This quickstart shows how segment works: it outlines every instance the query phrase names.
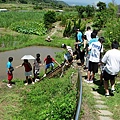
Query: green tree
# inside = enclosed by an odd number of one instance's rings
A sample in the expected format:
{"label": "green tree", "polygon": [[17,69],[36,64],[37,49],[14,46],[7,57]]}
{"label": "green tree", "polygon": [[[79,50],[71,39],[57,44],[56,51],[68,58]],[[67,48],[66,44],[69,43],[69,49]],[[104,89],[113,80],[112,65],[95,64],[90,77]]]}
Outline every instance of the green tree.
{"label": "green tree", "polygon": [[101,11],[106,9],[106,4],[103,2],[98,2],[97,5],[99,11],[101,12]]}
{"label": "green tree", "polygon": [[68,22],[65,28],[63,35],[63,37],[70,37],[71,33],[71,21],[68,21]]}
{"label": "green tree", "polygon": [[55,21],[56,23],[56,15],[54,11],[48,11],[48,12],[44,14],[44,22],[45,26],[47,29],[51,29],[52,27],[52,25]]}

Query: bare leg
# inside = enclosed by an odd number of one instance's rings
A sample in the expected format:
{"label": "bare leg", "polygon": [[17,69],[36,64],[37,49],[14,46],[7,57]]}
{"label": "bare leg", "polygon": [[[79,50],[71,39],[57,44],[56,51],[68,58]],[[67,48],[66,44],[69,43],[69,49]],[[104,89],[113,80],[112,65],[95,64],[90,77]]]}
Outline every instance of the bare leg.
{"label": "bare leg", "polygon": [[28,76],[26,76],[26,81],[28,84]]}
{"label": "bare leg", "polygon": [[47,68],[45,68],[45,75],[47,72]]}
{"label": "bare leg", "polygon": [[90,80],[93,80],[95,74],[92,72],[92,76],[91,76]]}
{"label": "bare leg", "polygon": [[88,71],[87,78],[87,80],[90,80],[90,71]]}
{"label": "bare leg", "polygon": [[106,82],[104,79],[104,88],[107,96],[108,94],[109,96],[109,88],[108,90],[109,85],[109,81],[107,80]]}
{"label": "bare leg", "polygon": [[115,86],[114,88],[115,84],[115,78],[114,80],[110,80],[111,86],[111,90],[115,90]]}

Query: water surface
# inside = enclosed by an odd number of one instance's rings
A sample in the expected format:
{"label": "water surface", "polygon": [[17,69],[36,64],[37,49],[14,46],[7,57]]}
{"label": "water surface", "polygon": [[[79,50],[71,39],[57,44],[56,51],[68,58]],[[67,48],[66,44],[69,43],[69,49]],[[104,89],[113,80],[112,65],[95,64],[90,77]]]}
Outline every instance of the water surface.
{"label": "water surface", "polygon": [[[14,60],[13,60],[12,64],[15,69],[15,67],[16,66],[22,64],[23,61],[20,59],[25,55],[33,55],[35,58],[37,53],[40,53],[42,62],[43,62],[44,59],[48,54],[52,56],[53,57],[55,57],[55,52],[62,52],[62,49],[60,48],[49,47],[37,46],[31,46],[33,47],[28,47],[20,49],[10,51],[2,52],[0,54],[0,70],[1,68],[0,73],[0,80],[7,79],[6,64],[8,60],[8,59],[10,56],[13,57]],[[24,72],[24,67],[21,67],[17,69],[16,68],[14,72],[14,78],[16,78],[25,79]],[[33,64],[33,60],[29,60],[30,63]],[[45,69],[44,68],[44,67],[45,66],[41,67],[41,70]]]}

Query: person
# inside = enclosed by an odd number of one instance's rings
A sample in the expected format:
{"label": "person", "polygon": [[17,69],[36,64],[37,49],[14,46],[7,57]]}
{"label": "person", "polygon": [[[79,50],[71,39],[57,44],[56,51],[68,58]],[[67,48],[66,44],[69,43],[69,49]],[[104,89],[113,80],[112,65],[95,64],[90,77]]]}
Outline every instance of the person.
{"label": "person", "polygon": [[18,68],[24,66],[25,70],[26,81],[25,85],[28,85],[28,79],[30,79],[33,85],[34,83],[32,77],[32,67],[30,63],[29,61],[28,63],[28,59],[24,59],[24,62],[20,65],[15,67]]}
{"label": "person", "polygon": [[[92,42],[97,42],[98,40],[96,37],[96,33],[92,32],[91,35],[91,39],[88,44],[89,47]],[[88,69],[89,63],[90,51],[91,50],[87,50],[86,59],[86,64],[84,68],[85,69],[83,70]]]}
{"label": "person", "polygon": [[[93,83],[93,81],[95,73],[99,72],[98,71],[98,64],[100,60],[100,53],[103,52],[102,41],[102,40],[100,37],[97,42],[92,42],[88,48],[88,50],[91,50],[89,59],[89,63],[87,76],[87,80],[84,80],[88,83]],[[90,77],[91,72],[92,74]]]}
{"label": "person", "polygon": [[76,42],[73,44],[75,44],[75,48],[77,55],[76,59],[79,60],[80,60],[80,48],[82,41],[82,32],[78,29],[77,28],[76,35]]}
{"label": "person", "polygon": [[82,38],[83,42],[81,44],[80,50],[80,54],[81,66],[84,66],[84,60],[86,59],[84,59],[87,45],[87,40],[86,35],[82,35]]}
{"label": "person", "polygon": [[46,77],[47,69],[51,67],[52,71],[53,70],[54,64],[55,61],[56,65],[57,63],[60,68],[61,66],[54,58],[49,55],[48,54],[46,58],[44,58],[44,63],[46,63],[45,69],[45,73],[43,77]]}
{"label": "person", "polygon": [[49,35],[45,40],[45,41],[50,42],[51,42],[52,39],[51,39]]}
{"label": "person", "polygon": [[[115,90],[115,78],[118,73],[120,70],[120,50],[118,50],[119,44],[117,41],[113,41],[111,45],[112,49],[107,51],[103,57],[101,63],[104,64],[105,64],[104,70],[103,74],[104,82],[105,95],[106,97],[110,95],[109,88],[108,90],[109,85],[109,81],[110,79],[111,87],[111,92],[112,94]],[[112,95],[114,95],[113,93]]]}
{"label": "person", "polygon": [[12,87],[12,82],[11,82],[13,78],[13,74],[14,68],[12,66],[13,57],[9,57],[8,60],[6,67],[7,67],[7,70],[8,82],[7,86],[10,88]]}
{"label": "person", "polygon": [[[100,54],[100,64],[99,62],[100,68],[100,86],[104,85],[103,84],[103,74],[104,68],[104,64],[101,64],[101,60],[103,56],[103,54],[106,52],[104,51],[103,50]],[[106,42],[105,41],[105,38],[104,37],[100,37],[102,43]],[[104,50],[103,43],[102,46],[103,48],[102,49]]]}
{"label": "person", "polygon": [[34,78],[35,82],[39,81],[39,76],[40,66],[42,66],[42,62],[40,58],[40,54],[38,52],[36,55],[36,59],[34,61],[33,66],[33,70]]}
{"label": "person", "polygon": [[87,31],[85,31],[84,35],[86,35],[86,37],[88,41],[88,43],[91,39],[91,35],[92,31],[90,26],[88,26],[87,29]]}
{"label": "person", "polygon": [[67,51],[64,55],[64,60],[65,58],[64,63],[66,63],[66,65],[67,65],[72,62],[73,58],[73,52],[71,47],[66,45],[67,44],[62,44],[62,48],[63,48]]}

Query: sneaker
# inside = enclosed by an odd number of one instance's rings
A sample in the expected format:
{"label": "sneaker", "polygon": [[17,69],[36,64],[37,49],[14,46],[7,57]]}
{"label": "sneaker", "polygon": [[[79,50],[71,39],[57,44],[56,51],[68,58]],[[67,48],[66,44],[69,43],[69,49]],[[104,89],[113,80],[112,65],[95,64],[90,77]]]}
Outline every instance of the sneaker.
{"label": "sneaker", "polygon": [[116,90],[111,90],[112,93],[116,92],[114,91]]}
{"label": "sneaker", "polygon": [[113,88],[111,88],[111,92],[114,93],[115,91],[115,89]]}
{"label": "sneaker", "polygon": [[32,84],[35,84],[33,81]]}
{"label": "sneaker", "polygon": [[28,85],[28,83],[23,84],[26,85]]}
{"label": "sneaker", "polygon": [[12,88],[12,85],[8,84],[6,85],[10,88]]}
{"label": "sneaker", "polygon": [[65,63],[66,67],[68,64],[69,63]]}
{"label": "sneaker", "polygon": [[105,97],[109,97],[110,95],[111,94],[107,93],[106,92]]}
{"label": "sneaker", "polygon": [[46,77],[46,75],[45,73],[43,77]]}
{"label": "sneaker", "polygon": [[35,82],[38,82],[39,80],[40,79],[35,79]]}
{"label": "sneaker", "polygon": [[93,83],[93,80],[90,80],[89,83]]}
{"label": "sneaker", "polygon": [[87,83],[89,83],[89,80],[83,80]]}

